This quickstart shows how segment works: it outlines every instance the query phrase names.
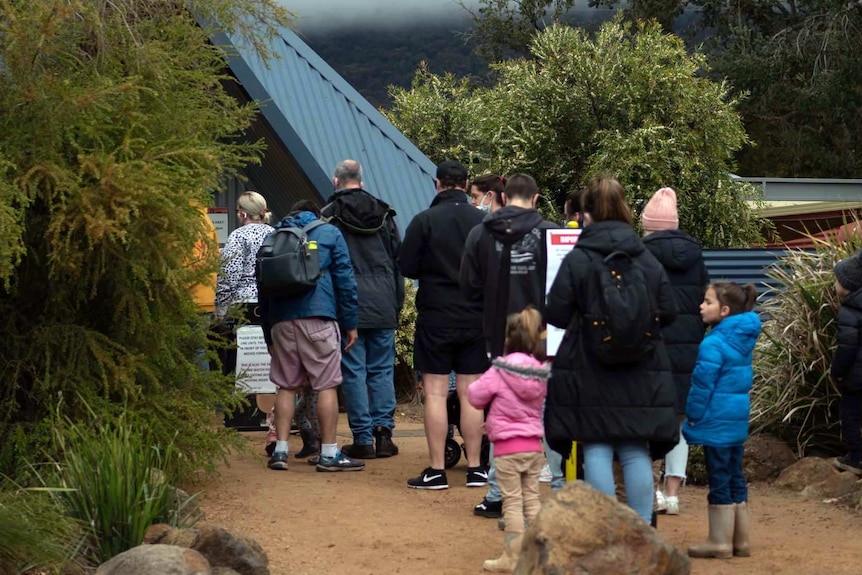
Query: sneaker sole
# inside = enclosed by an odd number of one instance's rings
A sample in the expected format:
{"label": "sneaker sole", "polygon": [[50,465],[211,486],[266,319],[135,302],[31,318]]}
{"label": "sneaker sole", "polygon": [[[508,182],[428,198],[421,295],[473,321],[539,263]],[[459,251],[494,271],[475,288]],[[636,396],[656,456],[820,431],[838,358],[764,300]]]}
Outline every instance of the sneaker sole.
{"label": "sneaker sole", "polygon": [[408,484],[408,487],[412,489],[423,490],[445,490],[449,488],[448,484],[446,485],[423,486],[416,486]]}
{"label": "sneaker sole", "polygon": [[393,457],[398,455],[397,451],[393,452],[377,452],[376,455],[377,458],[386,458]]}
{"label": "sneaker sole", "polygon": [[475,517],[476,516],[491,519],[498,519],[502,516],[502,512],[483,511],[479,511],[474,509],[473,513]]}
{"label": "sneaker sole", "polygon": [[487,485],[487,481],[482,481],[484,482],[468,482],[466,483],[466,487],[472,487],[470,488],[477,487],[486,487]]}
{"label": "sneaker sole", "polygon": [[837,460],[833,460],[833,464],[837,469],[850,472],[858,476],[862,476],[862,470],[849,465],[843,463]]}
{"label": "sneaker sole", "polygon": [[366,468],[364,466],[358,467],[330,467],[322,466],[318,464],[316,467],[317,472],[349,472],[362,471]]}
{"label": "sneaker sole", "polygon": [[276,470],[284,471],[288,470],[288,466],[287,463],[278,463],[274,464],[268,464],[269,469]]}

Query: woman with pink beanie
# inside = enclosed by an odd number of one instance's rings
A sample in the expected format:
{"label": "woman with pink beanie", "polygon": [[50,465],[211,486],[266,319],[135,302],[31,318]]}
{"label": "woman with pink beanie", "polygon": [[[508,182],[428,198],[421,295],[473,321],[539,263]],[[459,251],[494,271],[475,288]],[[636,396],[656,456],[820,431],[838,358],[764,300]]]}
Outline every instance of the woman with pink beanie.
{"label": "woman with pink beanie", "polygon": [[[644,208],[641,218],[644,232],[644,245],[664,267],[671,284],[679,314],[675,322],[662,330],[673,374],[677,395],[677,407],[681,423],[684,417],[691,376],[696,360],[699,346],[705,332],[699,308],[710,280],[704,261],[700,244],[688,234],[678,229],[679,225],[676,192],[668,187],[663,187],[655,193]],[[681,432],[679,443],[665,456],[664,489],[656,492],[656,510],[674,516],[679,513],[678,489],[685,479],[688,454],[688,446]]]}

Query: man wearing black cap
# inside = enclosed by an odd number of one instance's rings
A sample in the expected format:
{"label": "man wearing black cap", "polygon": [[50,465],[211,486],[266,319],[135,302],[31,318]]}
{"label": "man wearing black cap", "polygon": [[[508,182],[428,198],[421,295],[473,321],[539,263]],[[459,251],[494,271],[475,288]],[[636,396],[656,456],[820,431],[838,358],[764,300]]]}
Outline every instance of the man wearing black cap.
{"label": "man wearing black cap", "polygon": [[457,392],[461,401],[460,431],[466,445],[468,468],[466,486],[483,488],[487,483],[487,474],[480,464],[483,412],[472,407],[466,397],[467,387],[489,367],[483,334],[482,303],[468,301],[459,289],[459,270],[466,239],[471,229],[482,221],[484,213],[472,206],[466,193],[468,173],[460,162],[448,160],[438,165],[436,182],[437,194],[428,209],[416,215],[406,229],[399,256],[399,266],[404,276],[419,280],[416,304],[418,313],[414,346],[414,366],[421,374],[425,394],[424,423],[431,464],[418,477],[408,480],[408,486],[416,489],[439,490],[448,488],[444,459],[448,424],[446,403],[450,372],[455,371]]}
{"label": "man wearing black cap", "polygon": [[862,406],[862,268],[862,250],[856,255],[838,262],[834,268],[836,293],[842,299],[837,318],[838,327],[837,344],[831,367],[831,376],[836,386],[841,393],[840,410],[842,433],[849,448],[848,454],[833,460],[838,469],[851,472],[862,476]]}

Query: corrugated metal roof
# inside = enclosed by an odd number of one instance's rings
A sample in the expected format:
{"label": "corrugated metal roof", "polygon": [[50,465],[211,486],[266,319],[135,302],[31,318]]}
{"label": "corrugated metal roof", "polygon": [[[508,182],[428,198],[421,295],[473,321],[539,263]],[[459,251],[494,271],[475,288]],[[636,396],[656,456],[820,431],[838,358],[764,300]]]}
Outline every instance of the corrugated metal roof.
{"label": "corrugated metal roof", "polygon": [[250,97],[262,103],[261,113],[324,201],[332,192],[331,177],[338,162],[349,157],[360,162],[363,169],[363,181],[367,190],[388,203],[396,210],[401,228],[405,227],[416,213],[427,208],[435,195],[434,178],[436,166],[292,31],[283,28],[269,48],[278,56],[266,65],[251,48],[236,44],[223,34],[214,37],[215,44],[232,46],[238,55],[229,60],[230,69]]}
{"label": "corrugated metal roof", "polygon": [[776,281],[766,277],[770,267],[779,263],[779,259],[789,250],[777,249],[708,249],[703,252],[704,258],[710,277],[710,282],[721,281],[731,281],[744,285],[750,283],[756,286],[760,296],[780,286]]}

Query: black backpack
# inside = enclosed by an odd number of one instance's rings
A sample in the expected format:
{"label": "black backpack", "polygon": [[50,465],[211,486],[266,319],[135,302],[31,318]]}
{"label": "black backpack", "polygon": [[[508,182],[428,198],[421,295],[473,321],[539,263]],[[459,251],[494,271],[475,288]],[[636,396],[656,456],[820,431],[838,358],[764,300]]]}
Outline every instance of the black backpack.
{"label": "black backpack", "polygon": [[302,228],[290,227],[277,229],[266,238],[257,252],[255,271],[259,297],[296,297],[306,294],[315,288],[318,278],[322,275],[316,241],[308,241],[307,234],[313,229],[326,223],[325,221],[317,220]]}
{"label": "black backpack", "polygon": [[650,358],[655,350],[657,340],[661,337],[656,298],[650,289],[644,273],[634,262],[628,253],[615,251],[603,258],[593,256],[590,250],[585,250],[591,261],[590,279],[593,283],[589,300],[589,312],[581,316],[581,328],[585,344],[601,364],[615,365],[636,363]]}

